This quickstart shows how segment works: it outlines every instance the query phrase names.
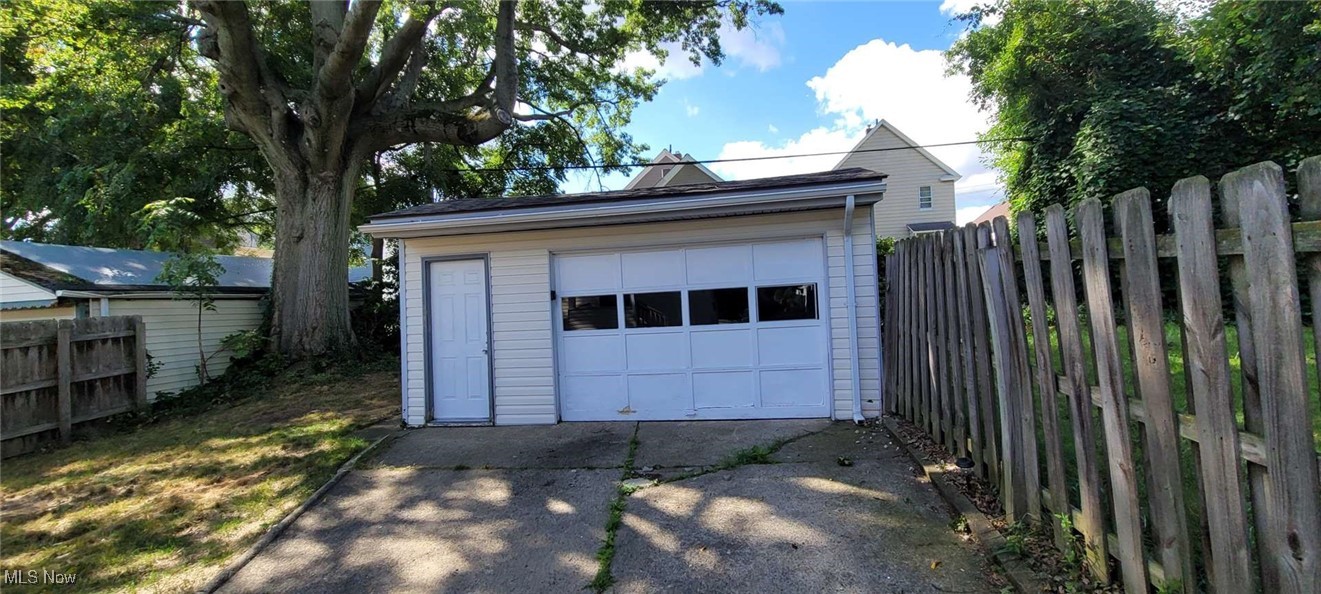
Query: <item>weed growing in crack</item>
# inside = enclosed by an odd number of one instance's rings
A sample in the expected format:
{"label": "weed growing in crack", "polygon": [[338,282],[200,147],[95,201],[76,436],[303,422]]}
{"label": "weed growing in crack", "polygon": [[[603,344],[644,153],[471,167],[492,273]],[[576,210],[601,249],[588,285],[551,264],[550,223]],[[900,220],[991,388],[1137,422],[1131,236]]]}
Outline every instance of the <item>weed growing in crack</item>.
{"label": "weed growing in crack", "polygon": [[635,428],[623,466],[623,470],[615,496],[610,503],[605,530],[605,539],[597,552],[598,568],[596,575],[586,588],[598,593],[602,593],[614,584],[614,578],[611,570],[615,553],[615,541],[626,507],[626,501],[629,495],[639,487],[623,485],[623,481],[634,476],[634,463],[639,443],[637,435],[639,425],[635,424]]}

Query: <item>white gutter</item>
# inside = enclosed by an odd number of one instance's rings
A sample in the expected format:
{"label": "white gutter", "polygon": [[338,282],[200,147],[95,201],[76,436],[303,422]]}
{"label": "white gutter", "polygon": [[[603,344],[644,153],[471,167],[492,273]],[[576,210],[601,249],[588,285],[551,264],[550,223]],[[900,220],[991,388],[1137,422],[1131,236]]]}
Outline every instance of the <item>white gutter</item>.
{"label": "white gutter", "polygon": [[860,382],[858,332],[855,289],[854,250],[852,234],[855,197],[852,193],[846,196],[844,228],[844,245],[846,293],[845,299],[850,331],[850,355],[853,421],[858,424],[865,420],[862,410]]}
{"label": "white gutter", "polygon": [[[61,298],[102,300],[115,299],[174,299],[174,293],[168,290],[156,291],[117,292],[110,291],[55,290],[55,295]],[[209,297],[216,299],[259,299],[265,296],[265,293],[216,293]]]}
{"label": "white gutter", "polygon": [[821,186],[736,193],[700,198],[682,198],[666,197],[654,200],[633,200],[619,202],[551,205],[531,208],[502,209],[448,214],[443,213],[383,220],[362,225],[359,230],[376,236],[397,237],[409,233],[450,229],[461,229],[468,233],[485,231],[482,227],[506,227],[551,222],[561,223],[578,220],[598,220],[604,217],[618,217],[656,215],[708,209],[733,208],[748,206],[762,207],[817,200],[836,201],[844,193],[875,195],[875,199],[863,198],[870,202],[878,201],[886,186],[883,180]]}

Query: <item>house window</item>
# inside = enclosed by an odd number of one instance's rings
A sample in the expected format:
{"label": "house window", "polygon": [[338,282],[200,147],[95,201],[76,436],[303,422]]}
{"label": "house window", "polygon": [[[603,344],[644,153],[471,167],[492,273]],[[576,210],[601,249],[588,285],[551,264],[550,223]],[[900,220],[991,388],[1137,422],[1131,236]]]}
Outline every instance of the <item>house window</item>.
{"label": "house window", "polygon": [[933,208],[933,202],[931,186],[921,186],[919,189],[919,209],[925,210]]}
{"label": "house window", "polygon": [[601,295],[599,296],[565,297],[561,300],[563,327],[564,331],[603,329],[618,329],[617,299],[616,295]]}
{"label": "house window", "polygon": [[757,287],[758,322],[813,319],[818,319],[817,306],[817,288],[815,283],[808,284],[777,286]]}
{"label": "house window", "polygon": [[730,288],[694,290],[689,291],[689,306],[690,324],[695,325],[735,324],[749,323],[749,309],[748,288]]}
{"label": "house window", "polygon": [[682,317],[681,294],[677,291],[665,292],[626,294],[624,298],[625,302],[625,322],[627,328],[640,328],[681,326],[683,322]]}

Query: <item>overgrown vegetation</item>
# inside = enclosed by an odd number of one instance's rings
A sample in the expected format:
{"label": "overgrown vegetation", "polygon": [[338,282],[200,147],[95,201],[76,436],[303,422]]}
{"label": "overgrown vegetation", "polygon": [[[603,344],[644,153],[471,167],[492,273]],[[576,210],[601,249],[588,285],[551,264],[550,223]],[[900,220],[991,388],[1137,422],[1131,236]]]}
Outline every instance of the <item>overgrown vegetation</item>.
{"label": "overgrown vegetation", "polygon": [[986,144],[1004,177],[1013,210],[1040,212],[1051,203],[1074,204],[1091,196],[1104,200],[1133,187],[1147,187],[1157,194],[1153,207],[1158,233],[1168,223],[1162,193],[1178,179],[1199,173],[1214,179],[1239,166],[1270,159],[1289,170],[1321,148],[1321,80],[1317,68],[1321,38],[1321,1],[1237,2],[1098,0],[1059,2],[1051,0],[988,0],[961,17],[970,30],[947,51],[952,70],[970,76],[973,99],[992,115],[993,125],[982,138],[1008,140]]}
{"label": "overgrown vegetation", "polygon": [[386,357],[350,363],[308,363],[287,370],[278,358],[264,357],[238,362],[214,381],[155,404],[150,412],[117,418],[97,437],[85,438],[67,447],[6,460],[0,490],[6,520],[0,527],[0,564],[7,568],[54,568],[78,574],[78,585],[92,590],[134,590],[142,588],[174,592],[193,591],[329,478],[340,464],[367,445],[353,431],[397,412],[397,359]]}

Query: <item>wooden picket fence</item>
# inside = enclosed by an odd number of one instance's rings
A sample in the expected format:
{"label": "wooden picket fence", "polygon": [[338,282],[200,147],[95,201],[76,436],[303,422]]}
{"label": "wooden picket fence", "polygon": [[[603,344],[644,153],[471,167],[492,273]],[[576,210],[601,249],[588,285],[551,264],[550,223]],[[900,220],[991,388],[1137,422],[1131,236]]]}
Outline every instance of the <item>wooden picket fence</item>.
{"label": "wooden picket fence", "polygon": [[138,315],[64,320],[0,323],[0,434],[2,457],[30,452],[43,442],[52,440],[69,441],[76,425],[147,406],[147,363],[144,323]]}
{"label": "wooden picket fence", "polygon": [[[1313,431],[1318,396],[1307,348],[1321,345],[1321,156],[1304,160],[1295,177],[1301,221],[1292,221],[1284,174],[1273,162],[1249,166],[1222,177],[1214,201],[1211,182],[1200,176],[1179,181],[1169,195],[1170,235],[1155,236],[1151,197],[1144,188],[1124,192],[1111,200],[1114,236],[1108,236],[1101,201],[1085,200],[1073,212],[1074,233],[1061,206],[1017,216],[1017,242],[1007,220],[900,240],[886,262],[884,385],[888,411],[916,424],[996,486],[1009,521],[1051,521],[1057,545],[1066,549],[1081,537],[1087,567],[1100,580],[1118,580],[1128,592],[1173,591],[1321,593],[1321,464]],[[1305,337],[1298,265],[1303,268],[1313,338]],[[1184,365],[1182,377],[1172,374],[1171,354]],[[1046,242],[1038,243],[1038,221],[1044,221]],[[1167,340],[1167,323],[1178,330]]]}

